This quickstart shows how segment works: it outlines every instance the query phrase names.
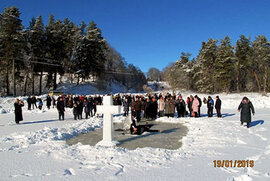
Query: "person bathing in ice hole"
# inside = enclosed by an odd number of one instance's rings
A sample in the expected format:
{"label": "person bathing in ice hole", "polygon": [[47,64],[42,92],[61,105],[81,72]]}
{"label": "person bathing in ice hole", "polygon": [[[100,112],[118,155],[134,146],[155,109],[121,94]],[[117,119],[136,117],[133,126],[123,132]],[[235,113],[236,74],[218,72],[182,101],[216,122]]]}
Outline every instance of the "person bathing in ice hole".
{"label": "person bathing in ice hole", "polygon": [[252,102],[246,97],[244,97],[238,108],[238,113],[239,111],[241,115],[240,119],[241,123],[242,126],[245,121],[247,124],[247,128],[251,127],[250,126],[251,118],[251,111],[254,116],[255,112]]}
{"label": "person bathing in ice hole", "polygon": [[136,135],[140,135],[144,133],[145,132],[160,132],[160,130],[153,130],[149,129],[154,125],[152,124],[140,125],[136,125],[134,118],[134,116],[132,116],[132,123],[130,127],[130,134]]}

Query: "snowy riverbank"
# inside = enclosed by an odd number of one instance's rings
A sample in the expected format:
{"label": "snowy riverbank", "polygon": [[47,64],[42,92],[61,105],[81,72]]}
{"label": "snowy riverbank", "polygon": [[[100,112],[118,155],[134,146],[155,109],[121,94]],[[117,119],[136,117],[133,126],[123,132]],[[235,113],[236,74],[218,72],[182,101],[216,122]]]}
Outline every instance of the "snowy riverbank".
{"label": "snowy riverbank", "polygon": [[[223,119],[205,117],[205,105],[202,106],[203,117],[197,119],[191,118],[159,118],[158,121],[183,123],[189,129],[187,136],[183,138],[183,146],[177,150],[171,150],[148,148],[137,149],[132,151],[120,148],[105,148],[79,144],[71,146],[66,145],[66,139],[102,126],[102,120],[98,118],[92,118],[87,120],[73,121],[71,110],[67,110],[66,121],[58,121],[56,110],[28,111],[24,108],[24,120],[21,125],[14,125],[13,102],[13,98],[0,98],[0,108],[8,113],[0,114],[0,157],[1,163],[0,170],[1,176],[0,180],[53,180],[57,179],[62,180],[163,180],[264,180],[270,179],[270,136],[269,132],[270,128],[269,118],[270,98],[251,93],[246,94],[254,104],[256,113],[250,129],[240,126],[239,115],[237,108],[244,94],[219,95],[223,102]],[[242,168],[215,168],[213,160],[254,160],[255,164],[253,168],[248,167]],[[119,122],[125,118],[116,116],[114,121]],[[183,93],[184,98],[191,93]],[[207,95],[200,95],[201,98]]]}

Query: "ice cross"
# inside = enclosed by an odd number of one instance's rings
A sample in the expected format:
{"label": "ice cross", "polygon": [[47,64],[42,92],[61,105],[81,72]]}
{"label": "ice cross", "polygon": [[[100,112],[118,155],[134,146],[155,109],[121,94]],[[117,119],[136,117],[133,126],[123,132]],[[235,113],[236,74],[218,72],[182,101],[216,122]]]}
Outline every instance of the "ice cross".
{"label": "ice cross", "polygon": [[97,106],[97,113],[99,114],[103,114],[103,140],[98,143],[98,145],[105,146],[113,146],[117,144],[117,142],[115,141],[113,141],[113,131],[114,133],[113,124],[113,114],[120,114],[121,110],[121,106],[113,106],[113,101],[112,96],[104,96],[103,99],[103,105]]}

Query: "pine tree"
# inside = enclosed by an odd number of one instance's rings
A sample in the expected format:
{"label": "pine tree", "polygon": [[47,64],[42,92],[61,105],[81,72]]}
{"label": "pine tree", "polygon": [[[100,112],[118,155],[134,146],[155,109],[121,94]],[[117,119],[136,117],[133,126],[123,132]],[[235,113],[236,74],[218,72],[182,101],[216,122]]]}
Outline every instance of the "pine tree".
{"label": "pine tree", "polygon": [[241,35],[239,40],[237,40],[236,45],[236,49],[235,53],[236,57],[236,88],[237,92],[242,92],[240,91],[246,90],[247,78],[250,68],[252,53],[252,49],[250,45],[251,45],[250,38],[248,38],[243,35]]}
{"label": "pine tree", "polygon": [[15,7],[7,7],[1,15],[0,28],[0,35],[2,51],[3,56],[1,59],[1,66],[5,73],[6,91],[7,95],[11,94],[10,93],[10,79],[9,74],[10,76],[10,70],[12,70],[13,88],[13,96],[16,96],[16,80],[19,75],[19,72],[20,68],[23,68],[21,60],[22,56],[22,52],[24,47],[24,40],[22,32],[23,27],[21,23],[19,10]]}
{"label": "pine tree", "polygon": [[[38,16],[33,26],[31,28],[31,23],[29,28],[28,43],[30,44],[31,58],[34,62],[46,62],[44,61],[45,55],[45,34],[43,21],[41,16]],[[46,69],[47,67],[42,64],[32,64],[32,87],[32,92],[34,95],[34,73],[40,72],[39,90],[39,94],[43,93],[42,92],[42,84],[43,72],[47,70]]]}
{"label": "pine tree", "polygon": [[50,69],[49,74],[53,74],[53,76],[49,75],[48,78],[52,76],[53,80],[48,79],[49,83],[53,88],[54,91],[57,87],[57,74],[63,75],[65,71],[64,67],[65,63],[66,52],[65,45],[65,28],[63,23],[59,20],[54,21],[54,16],[51,14],[49,18],[48,24],[47,24],[45,32],[46,32],[46,52],[47,58],[51,60],[49,63],[53,63],[57,65],[55,66],[51,66]]}
{"label": "pine tree", "polygon": [[253,53],[254,57],[253,58],[252,65],[254,65],[253,70],[254,76],[257,82],[259,92],[261,92],[262,91],[261,87],[263,86],[263,92],[266,93],[268,86],[268,79],[270,60],[270,50],[269,43],[266,37],[264,36],[257,36],[253,42],[252,45],[253,49]]}
{"label": "pine tree", "polygon": [[99,76],[104,72],[105,68],[104,66],[106,61],[105,53],[106,51],[105,40],[102,36],[101,34],[101,30],[99,29],[94,21],[91,21],[87,27],[86,38],[89,42],[90,49],[91,53],[91,57],[89,57],[88,61],[91,61],[93,66],[92,68],[93,68],[92,72],[94,72]]}
{"label": "pine tree", "polygon": [[214,83],[215,83],[214,78],[214,65],[216,57],[217,45],[217,40],[214,40],[210,38],[207,43],[203,42],[201,47],[200,52],[197,58],[197,64],[194,68],[195,73],[194,75],[195,85],[197,90],[202,92],[206,92],[210,93],[215,92],[215,88]]}
{"label": "pine tree", "polygon": [[216,59],[214,65],[215,68],[214,73],[215,84],[216,86],[215,87],[218,92],[222,91],[226,91],[226,93],[229,93],[232,85],[232,82],[235,78],[235,56],[233,50],[234,49],[231,45],[230,39],[227,35],[221,42],[217,49],[216,55]]}

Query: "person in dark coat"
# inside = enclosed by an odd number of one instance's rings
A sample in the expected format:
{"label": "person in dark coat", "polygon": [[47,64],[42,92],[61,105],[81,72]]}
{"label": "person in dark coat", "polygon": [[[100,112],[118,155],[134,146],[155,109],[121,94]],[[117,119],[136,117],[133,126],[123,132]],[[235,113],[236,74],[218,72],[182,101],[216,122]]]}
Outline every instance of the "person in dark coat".
{"label": "person in dark coat", "polygon": [[86,118],[84,119],[88,119],[88,115],[90,118],[90,104],[88,100],[86,99],[84,99],[83,107],[84,107],[85,116]]}
{"label": "person in dark coat", "polygon": [[58,102],[57,103],[57,107],[56,105],[59,115],[59,120],[61,120],[61,116],[64,121],[64,119],[65,105],[62,97],[60,97]]}
{"label": "person in dark coat", "polygon": [[193,111],[192,108],[193,100],[193,96],[192,95],[189,97],[187,97],[187,106],[190,114],[190,118],[191,116]]}
{"label": "person in dark coat", "polygon": [[74,105],[73,103],[73,110],[74,120],[77,120],[78,118],[78,110],[76,102]]}
{"label": "person in dark coat", "polygon": [[36,109],[37,107],[36,103],[37,101],[37,100],[35,96],[32,96],[32,100],[33,110],[35,105]]}
{"label": "person in dark coat", "polygon": [[83,104],[81,100],[77,102],[78,112],[78,119],[82,119],[83,105]]}
{"label": "person in dark coat", "polygon": [[201,117],[201,113],[200,109],[201,111],[202,102],[200,98],[196,95],[194,96],[197,98],[199,102],[198,113],[198,117]]}
{"label": "person in dark coat", "polygon": [[28,110],[31,110],[32,98],[30,96],[27,98]]}
{"label": "person in dark coat", "polygon": [[216,96],[216,100],[215,107],[217,113],[217,117],[221,118],[222,117],[221,110],[221,101],[219,97],[220,96]]}
{"label": "person in dark coat", "polygon": [[247,124],[247,128],[251,127],[250,126],[251,118],[251,111],[254,116],[255,112],[252,102],[246,97],[244,97],[238,108],[238,111],[241,112],[241,116],[240,118],[241,124],[242,126],[245,121]]}
{"label": "person in dark coat", "polygon": [[14,104],[15,112],[14,110],[15,116],[15,120],[16,124],[20,124],[18,123],[23,120],[22,112],[22,108],[24,105],[23,101],[21,101],[18,99],[16,99]]}
{"label": "person in dark coat", "polygon": [[208,117],[213,117],[213,112],[214,102],[212,98],[210,97],[212,96],[208,96],[207,104],[208,112]]}
{"label": "person in dark coat", "polygon": [[94,107],[93,103],[94,105],[92,97],[90,96],[88,100],[89,101],[90,111],[90,116],[93,117],[93,112]]}
{"label": "person in dark coat", "polygon": [[53,108],[56,106],[56,101],[54,97],[55,96],[52,96]]}
{"label": "person in dark coat", "polygon": [[133,109],[134,113],[135,113],[137,122],[140,122],[141,118],[141,114],[142,104],[140,100],[139,101],[139,97],[136,97],[136,101],[134,102],[133,103],[133,107],[132,105]]}
{"label": "person in dark coat", "polygon": [[158,105],[156,100],[154,96],[153,96],[151,101],[150,102],[150,113],[149,111],[150,115],[149,115],[152,120],[155,120],[157,116]]}
{"label": "person in dark coat", "polygon": [[145,103],[144,106],[144,110],[143,108],[144,112],[144,117],[147,119],[151,118],[150,117],[151,107],[151,103],[149,98],[147,98]]}
{"label": "person in dark coat", "polygon": [[186,110],[186,106],[185,102],[182,97],[183,96],[179,96],[176,102],[176,107],[178,115],[178,119],[180,117],[185,117]]}
{"label": "person in dark coat", "polygon": [[129,104],[128,99],[125,98],[124,103],[123,101],[124,112],[124,116],[128,116],[129,112]]}
{"label": "person in dark coat", "polygon": [[52,100],[50,96],[48,95],[46,99],[46,105],[49,110],[51,105]]}

